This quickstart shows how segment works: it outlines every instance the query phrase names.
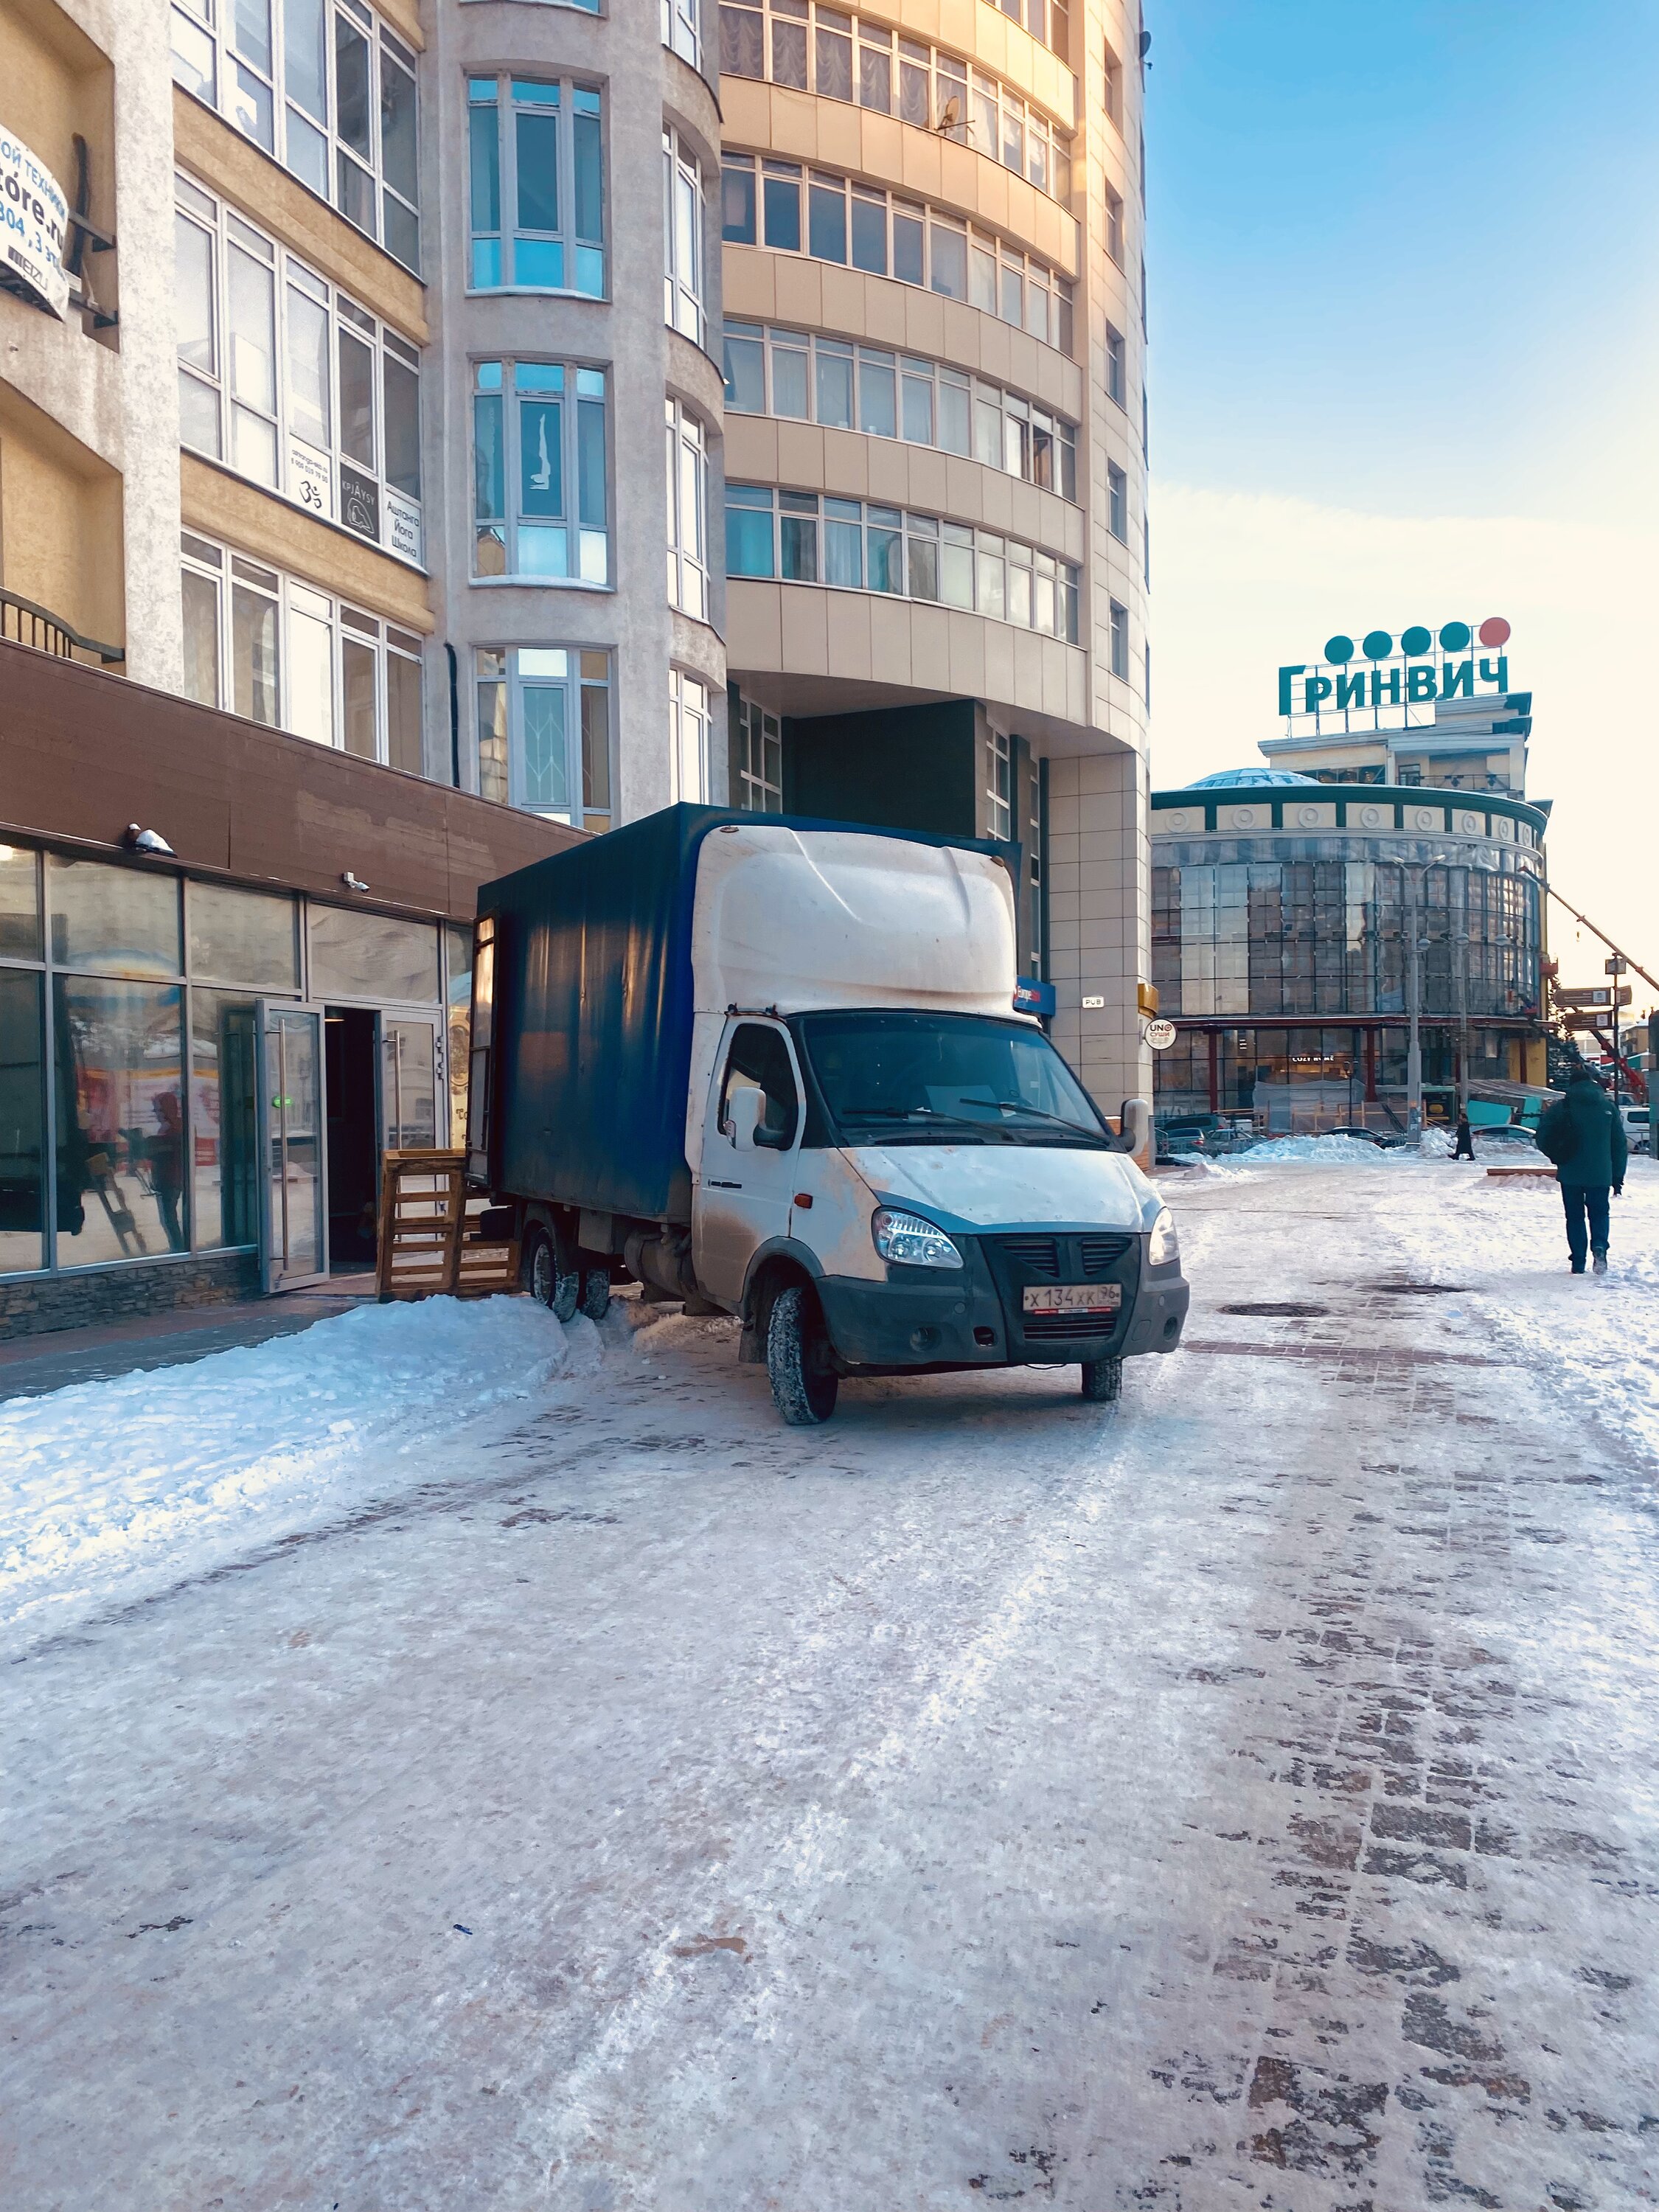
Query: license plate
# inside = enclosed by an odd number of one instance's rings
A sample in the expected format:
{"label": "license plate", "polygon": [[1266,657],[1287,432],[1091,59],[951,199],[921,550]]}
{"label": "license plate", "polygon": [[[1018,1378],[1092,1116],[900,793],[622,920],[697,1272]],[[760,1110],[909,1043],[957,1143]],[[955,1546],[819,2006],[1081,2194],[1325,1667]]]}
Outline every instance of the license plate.
{"label": "license plate", "polygon": [[1049,1316],[1065,1313],[1112,1314],[1121,1309],[1122,1286],[1115,1283],[1065,1285],[1045,1284],[1024,1286],[1022,1296],[1024,1311],[1028,1315]]}

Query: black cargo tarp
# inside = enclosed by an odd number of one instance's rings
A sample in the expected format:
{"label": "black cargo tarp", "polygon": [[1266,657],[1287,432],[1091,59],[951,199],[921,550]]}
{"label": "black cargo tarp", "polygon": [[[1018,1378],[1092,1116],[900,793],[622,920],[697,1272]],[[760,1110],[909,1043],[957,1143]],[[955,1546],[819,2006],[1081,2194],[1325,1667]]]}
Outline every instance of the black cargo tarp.
{"label": "black cargo tarp", "polygon": [[691,937],[698,845],[724,822],[896,836],[908,842],[1016,855],[1018,848],[979,841],[679,804],[481,887],[477,911],[497,917],[491,1145],[492,1184],[497,1192],[649,1219],[690,1220],[691,1185],[685,1150],[685,1123],[693,1022]]}

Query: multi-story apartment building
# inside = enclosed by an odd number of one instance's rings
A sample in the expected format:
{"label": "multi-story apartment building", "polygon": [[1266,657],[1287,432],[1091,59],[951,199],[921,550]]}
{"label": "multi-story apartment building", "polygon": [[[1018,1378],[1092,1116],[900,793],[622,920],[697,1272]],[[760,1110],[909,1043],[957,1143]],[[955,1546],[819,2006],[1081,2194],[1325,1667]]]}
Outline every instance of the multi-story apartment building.
{"label": "multi-story apartment building", "polygon": [[479,882],[556,846],[683,798],[1009,837],[1023,848],[1022,957],[1056,998],[1055,1034],[1105,1103],[1148,1087],[1137,1006],[1146,957],[1145,542],[1139,27],[1119,0],[877,0],[857,10],[779,0],[0,0],[0,166],[18,211],[0,283],[0,648],[13,707],[0,747],[0,1329],[297,1281],[365,1253],[379,1144],[446,1136],[461,1103],[470,915]]}

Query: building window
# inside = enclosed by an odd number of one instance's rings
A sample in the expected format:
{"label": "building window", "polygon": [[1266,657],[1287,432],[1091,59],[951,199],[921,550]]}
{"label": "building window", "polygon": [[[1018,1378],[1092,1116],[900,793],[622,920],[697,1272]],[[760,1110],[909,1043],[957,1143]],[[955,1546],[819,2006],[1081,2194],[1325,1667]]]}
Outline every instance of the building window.
{"label": "building window", "polygon": [[678,134],[665,129],[662,138],[665,186],[665,321],[701,346],[704,341],[704,258],[705,210],[701,171],[695,157]]}
{"label": "building window", "polygon": [[608,829],[611,807],[610,658],[606,652],[570,647],[478,648],[474,653],[480,794],[488,799],[590,829]]}
{"label": "building window", "polygon": [[411,633],[189,532],[181,536],[181,585],[186,695],[204,703],[413,774],[422,774],[422,641]]}
{"label": "building window", "polygon": [[413,53],[359,0],[175,0],[171,11],[173,75],[182,88],[207,102],[407,268],[420,268],[416,65]]}
{"label": "building window", "polygon": [[706,436],[702,424],[675,399],[665,402],[668,538],[667,578],[669,603],[699,621],[708,620],[708,454]]}
{"label": "building window", "polygon": [[181,441],[313,514],[332,520],[412,564],[422,559],[418,352],[415,347],[244,220],[182,177],[176,179],[175,256]]}
{"label": "building window", "polygon": [[1105,381],[1108,396],[1121,406],[1126,405],[1125,343],[1121,333],[1109,324],[1106,328],[1105,349]]}
{"label": "building window", "polygon": [[1035,40],[1049,46],[1062,61],[1069,58],[1069,9],[1066,0],[986,0],[986,3],[1022,24]]}
{"label": "building window", "polygon": [[728,484],[726,490],[727,575],[821,585],[942,603],[1077,642],[1079,572],[1072,565],[1004,535],[870,502],[758,486]]}
{"label": "building window", "polygon": [[473,408],[475,525],[474,574],[606,585],[610,578],[607,489],[606,380],[604,370],[557,363],[495,361],[475,362]]}
{"label": "building window", "polygon": [[[702,70],[700,19],[702,0],[661,0],[661,41],[695,69]],[[596,13],[598,0],[592,0]]]}
{"label": "building window", "polygon": [[1129,673],[1128,613],[1126,607],[1113,599],[1109,604],[1109,666],[1112,675],[1127,681]]}
{"label": "building window", "polygon": [[726,243],[764,246],[771,251],[798,253],[935,291],[995,314],[1069,355],[1073,346],[1073,287],[1052,270],[966,225],[960,218],[847,179],[795,164],[733,153],[724,157],[722,173],[722,235]]}
{"label": "building window", "polygon": [[994,729],[988,731],[985,747],[986,768],[987,835],[1005,841],[1012,836],[1012,766],[1010,739],[1006,734]]}
{"label": "building window", "polygon": [[970,110],[966,62],[912,37],[897,38],[890,27],[805,0],[721,0],[721,71],[726,76],[761,79],[890,116],[968,145],[1028,179],[1036,189],[1064,202],[1071,194],[1071,139],[1043,112],[998,80],[975,70]]}
{"label": "building window", "polygon": [[1122,122],[1122,70],[1119,58],[1109,43],[1104,49],[1104,75],[1103,103],[1105,113],[1121,130]]}
{"label": "building window", "polygon": [[728,695],[737,740],[733,756],[737,771],[733,803],[745,811],[780,812],[783,811],[781,722],[779,717],[733,691]]}
{"label": "building window", "polygon": [[1105,206],[1105,245],[1109,256],[1122,268],[1125,264],[1123,204],[1121,197],[1109,185],[1104,187]]}
{"label": "building window", "polygon": [[469,79],[471,289],[563,291],[601,298],[605,291],[601,95],[598,90],[566,81],[494,76]]}
{"label": "building window", "polygon": [[672,798],[674,802],[709,803],[713,795],[713,738],[712,692],[704,682],[678,669],[671,668],[669,682],[669,739]]}
{"label": "building window", "polygon": [[1124,470],[1109,461],[1107,467],[1108,499],[1107,503],[1108,526],[1112,534],[1121,542],[1127,543],[1127,477]]}
{"label": "building window", "polygon": [[822,336],[728,320],[725,326],[726,399],[729,410],[805,421],[931,447],[975,459],[1076,501],[1076,434],[1075,426],[1020,396],[941,363]]}

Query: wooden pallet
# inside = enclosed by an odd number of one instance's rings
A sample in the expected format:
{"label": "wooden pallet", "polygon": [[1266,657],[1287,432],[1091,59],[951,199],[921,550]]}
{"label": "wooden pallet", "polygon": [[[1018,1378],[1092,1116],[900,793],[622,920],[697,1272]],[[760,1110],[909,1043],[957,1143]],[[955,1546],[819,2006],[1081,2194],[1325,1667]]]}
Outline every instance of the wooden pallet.
{"label": "wooden pallet", "polygon": [[1486,1173],[1489,1177],[1503,1180],[1517,1180],[1522,1179],[1541,1180],[1553,1182],[1558,1180],[1556,1169],[1553,1166],[1547,1167],[1504,1165],[1487,1167]]}
{"label": "wooden pallet", "polygon": [[466,1235],[465,1152],[458,1149],[388,1150],[382,1156],[376,1287],[380,1301],[412,1300],[441,1294],[471,1297],[517,1291],[520,1255],[517,1243],[489,1243]]}

